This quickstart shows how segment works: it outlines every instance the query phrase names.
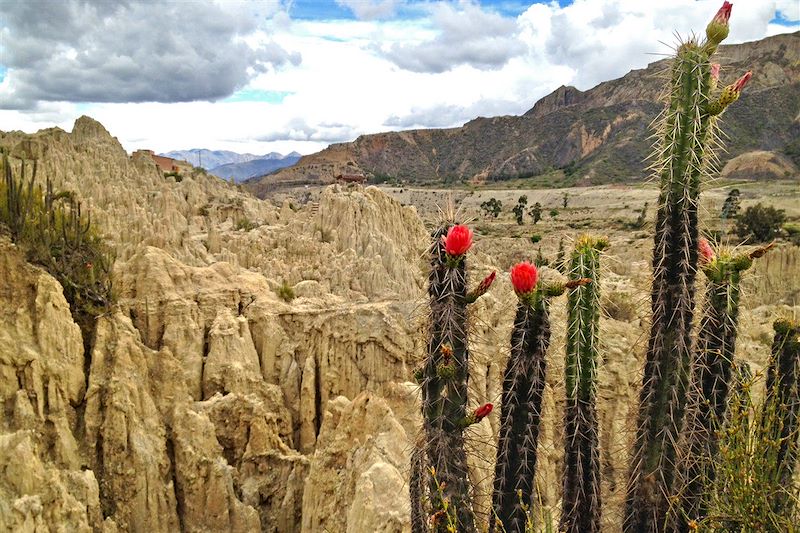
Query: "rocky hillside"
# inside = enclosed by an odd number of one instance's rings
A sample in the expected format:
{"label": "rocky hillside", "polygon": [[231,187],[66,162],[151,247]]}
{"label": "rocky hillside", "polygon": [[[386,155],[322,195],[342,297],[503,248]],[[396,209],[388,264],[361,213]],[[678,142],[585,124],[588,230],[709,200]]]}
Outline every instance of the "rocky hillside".
{"label": "rocky hillside", "polygon": [[[524,115],[474,119],[460,128],[404,131],[361,136],[353,142],[333,145],[321,152],[303,157],[297,165],[250,183],[251,190],[262,197],[282,185],[329,182],[347,166],[356,167],[377,181],[394,178],[412,183],[438,183],[535,178],[531,181],[540,185],[594,184],[644,179],[642,162],[649,153],[649,125],[662,107],[660,100],[667,60],[662,60],[615,80],[605,82],[585,92],[569,87],[561,87],[539,101]],[[721,163],[749,151],[767,151],[794,156],[793,172],[800,160],[800,32],[743,44],[722,47],[720,55],[723,59],[722,84],[728,84],[746,70],[752,69],[754,75],[739,104],[729,110],[724,117],[724,130],[731,138]]]}

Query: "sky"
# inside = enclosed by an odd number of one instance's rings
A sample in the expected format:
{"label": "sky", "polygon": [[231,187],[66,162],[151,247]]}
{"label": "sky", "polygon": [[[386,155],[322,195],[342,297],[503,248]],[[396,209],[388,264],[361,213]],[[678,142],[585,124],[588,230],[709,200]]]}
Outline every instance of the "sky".
{"label": "sky", "polygon": [[[69,131],[75,119],[84,114],[100,121],[129,151],[146,148],[158,151],[203,148],[260,154],[319,151],[329,144],[354,140],[358,135],[393,130],[459,126],[475,117],[522,114],[542,97],[564,84],[585,90],[666,56],[679,37],[701,32],[722,3],[718,0],[565,0],[542,2],[515,0],[94,0],[0,0],[0,129],[32,132],[55,125]],[[739,43],[800,30],[800,1],[734,0],[728,43]]]}

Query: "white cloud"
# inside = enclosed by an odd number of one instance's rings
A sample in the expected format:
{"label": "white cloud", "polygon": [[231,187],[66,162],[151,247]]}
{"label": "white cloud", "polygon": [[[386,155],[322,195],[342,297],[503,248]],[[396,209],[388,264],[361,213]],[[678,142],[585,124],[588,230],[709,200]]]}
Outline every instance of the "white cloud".
{"label": "white cloud", "polygon": [[[473,4],[426,5],[430,18],[391,20],[314,21],[289,19],[284,12],[263,15],[260,29],[246,35],[248,48],[266,42],[302,56],[302,62],[254,74],[246,86],[247,90],[288,93],[279,103],[242,102],[116,103],[80,105],[54,101],[36,112],[0,111],[2,129],[16,128],[31,131],[54,124],[69,129],[73,120],[83,113],[98,119],[130,150],[147,147],[160,151],[197,147],[257,153],[298,151],[305,154],[324,148],[328,143],[353,139],[360,134],[412,127],[447,127],[460,125],[474,117],[522,113],[560,85],[574,85],[583,90],[661,58],[675,42],[674,31],[685,36],[693,31],[701,33],[721,3],[717,0],[675,0],[668,4],[623,0],[579,0],[564,9],[554,3],[533,5],[516,19],[487,13]],[[792,30],[770,22],[780,3],[738,0],[734,4],[729,43],[741,42]],[[504,37],[513,41],[512,52],[494,62],[481,60],[474,47],[460,47],[459,38],[467,41]],[[403,69],[386,54],[391,50],[407,53],[405,58],[427,68]],[[438,58],[427,53],[445,39],[454,50]],[[236,9],[253,10],[255,3],[243,2]],[[500,28],[508,28],[508,35],[501,36]],[[12,71],[0,85],[8,85]]]}

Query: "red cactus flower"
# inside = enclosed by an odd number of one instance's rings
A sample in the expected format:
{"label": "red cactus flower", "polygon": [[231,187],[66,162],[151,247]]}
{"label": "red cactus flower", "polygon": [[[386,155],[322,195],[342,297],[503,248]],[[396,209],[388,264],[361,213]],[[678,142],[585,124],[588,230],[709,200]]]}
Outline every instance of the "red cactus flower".
{"label": "red cactus flower", "polygon": [[698,250],[701,263],[709,263],[715,259],[715,253],[709,242],[704,238],[700,238],[698,245]]}
{"label": "red cactus flower", "polygon": [[729,1],[724,1],[722,7],[718,11],[712,20],[713,23],[721,24],[727,26],[731,15],[732,5]]}
{"label": "red cactus flower", "polygon": [[478,408],[474,411],[474,415],[476,422],[480,421],[482,419],[487,416],[492,412],[493,408],[493,403],[488,403]]}
{"label": "red cactus flower", "polygon": [[538,277],[538,272],[536,266],[528,262],[521,262],[511,268],[511,279],[515,292],[520,295],[529,293],[535,288]]}
{"label": "red cactus flower", "polygon": [[464,255],[468,251],[472,244],[473,233],[466,225],[455,225],[449,229],[447,235],[444,239],[444,244],[447,254],[453,257]]}
{"label": "red cactus flower", "polygon": [[720,68],[720,64],[716,63],[715,63],[711,65],[711,77],[714,81],[718,81],[719,80]]}
{"label": "red cactus flower", "polygon": [[733,89],[736,93],[740,93],[745,86],[752,77],[752,72],[748,71],[742,76],[734,83]]}

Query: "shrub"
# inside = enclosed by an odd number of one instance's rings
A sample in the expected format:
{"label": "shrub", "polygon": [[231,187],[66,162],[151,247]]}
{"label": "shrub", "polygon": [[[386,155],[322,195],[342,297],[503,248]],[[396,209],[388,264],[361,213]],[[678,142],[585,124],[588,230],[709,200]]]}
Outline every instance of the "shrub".
{"label": "shrub", "polygon": [[532,217],[534,226],[541,219],[542,207],[540,203],[536,202],[529,211],[528,214]]}
{"label": "shrub", "polygon": [[480,204],[480,209],[484,212],[484,216],[491,216],[496,219],[500,213],[502,209],[502,202],[494,198],[490,198],[489,200],[485,201]]}
{"label": "shrub", "polygon": [[763,206],[760,202],[757,205],[747,208],[737,221],[736,232],[742,239],[749,239],[753,242],[766,242],[775,238],[786,218],[783,210],[779,210],[769,206]]}
{"label": "shrub", "polygon": [[246,218],[240,218],[235,225],[235,229],[238,231],[242,230],[245,231],[250,231],[260,226],[256,223],[252,222]]}
{"label": "shrub", "polygon": [[281,284],[276,291],[278,296],[286,302],[290,302],[296,297],[293,288],[284,279]]}
{"label": "shrub", "polygon": [[25,161],[21,161],[21,170],[17,178],[8,157],[3,155],[2,162],[4,178],[0,185],[0,223],[8,227],[13,241],[23,250],[29,262],[42,266],[61,284],[75,322],[81,327],[85,348],[89,347],[94,328],[95,319],[114,302],[110,275],[114,259],[113,253],[91,223],[90,215],[84,211],[71,191],[54,192],[50,180],[46,181],[44,191],[34,184],[37,167],[35,161],[29,173]]}

